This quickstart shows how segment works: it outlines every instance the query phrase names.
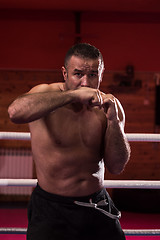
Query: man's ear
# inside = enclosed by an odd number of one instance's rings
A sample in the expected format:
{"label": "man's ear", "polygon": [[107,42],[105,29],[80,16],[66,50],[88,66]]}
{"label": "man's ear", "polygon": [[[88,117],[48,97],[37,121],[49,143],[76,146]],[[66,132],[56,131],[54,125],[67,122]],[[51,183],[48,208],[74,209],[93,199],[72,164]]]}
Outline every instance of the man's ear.
{"label": "man's ear", "polygon": [[102,83],[102,81],[105,69],[103,68],[102,72],[101,73],[101,79],[100,79]]}
{"label": "man's ear", "polygon": [[62,68],[61,68],[64,80],[65,82],[67,78],[67,72],[65,67],[63,65]]}

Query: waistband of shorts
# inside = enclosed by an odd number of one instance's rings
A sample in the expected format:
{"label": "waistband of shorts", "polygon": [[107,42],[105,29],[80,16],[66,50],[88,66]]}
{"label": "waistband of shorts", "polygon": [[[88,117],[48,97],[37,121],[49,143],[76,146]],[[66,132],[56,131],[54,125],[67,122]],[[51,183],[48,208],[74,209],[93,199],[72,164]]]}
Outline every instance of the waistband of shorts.
{"label": "waistband of shorts", "polygon": [[98,202],[102,197],[102,196],[106,195],[106,190],[107,189],[103,188],[97,192],[94,193],[86,196],[75,197],[73,196],[64,196],[51,193],[48,192],[44,190],[40,187],[38,183],[33,192],[33,194],[37,194],[46,199],[49,200],[56,202],[67,203],[74,203],[74,201],[89,202],[91,198],[93,202]]}

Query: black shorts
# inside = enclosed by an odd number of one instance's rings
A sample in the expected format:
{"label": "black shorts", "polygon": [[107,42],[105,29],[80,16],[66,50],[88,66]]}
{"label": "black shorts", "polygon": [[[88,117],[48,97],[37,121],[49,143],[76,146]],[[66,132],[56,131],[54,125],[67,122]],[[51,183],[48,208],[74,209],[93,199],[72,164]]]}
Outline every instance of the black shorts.
{"label": "black shorts", "polygon": [[110,197],[105,189],[86,197],[65,197],[49,193],[41,189],[39,185],[37,185],[32,194],[29,205],[28,210],[28,221],[27,240],[99,240],[103,239],[108,240],[125,240],[125,236],[121,228],[118,217],[120,213],[116,208],[113,203]]}

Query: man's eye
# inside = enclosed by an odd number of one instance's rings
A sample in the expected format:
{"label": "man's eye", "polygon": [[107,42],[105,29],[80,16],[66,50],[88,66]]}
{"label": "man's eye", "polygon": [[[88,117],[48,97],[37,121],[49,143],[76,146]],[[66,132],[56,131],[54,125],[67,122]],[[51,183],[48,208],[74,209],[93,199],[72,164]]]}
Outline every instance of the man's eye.
{"label": "man's eye", "polygon": [[82,77],[82,73],[75,73],[76,76],[81,77]]}
{"label": "man's eye", "polygon": [[92,78],[98,76],[95,74],[91,74],[88,76]]}

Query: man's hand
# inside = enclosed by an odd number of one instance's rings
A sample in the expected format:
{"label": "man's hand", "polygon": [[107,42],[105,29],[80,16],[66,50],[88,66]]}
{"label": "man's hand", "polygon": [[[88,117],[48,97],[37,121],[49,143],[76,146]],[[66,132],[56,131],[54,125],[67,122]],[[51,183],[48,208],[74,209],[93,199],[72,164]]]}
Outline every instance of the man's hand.
{"label": "man's hand", "polygon": [[97,106],[102,107],[103,103],[103,98],[102,100],[101,92],[99,90],[87,87],[82,87],[80,88],[79,88],[75,90],[76,98],[75,97],[76,101],[77,101],[90,106],[92,107]]}
{"label": "man's hand", "polygon": [[103,108],[106,115],[107,119],[111,121],[113,120],[117,120],[124,123],[125,119],[125,115],[122,107],[119,101],[111,94],[106,94],[97,89],[95,89],[87,87],[80,87],[74,91],[76,101],[80,102],[87,105],[91,107],[98,106],[99,108]]}
{"label": "man's hand", "polygon": [[117,103],[114,96],[110,94],[105,94],[101,92],[102,99],[103,103],[102,106],[103,104],[104,111],[106,114],[107,119],[110,120],[119,119],[118,116],[118,110]]}
{"label": "man's hand", "polygon": [[107,119],[111,121],[113,120],[117,120],[124,124],[125,124],[125,114],[122,106],[118,99],[116,98],[111,94],[105,94],[102,92],[100,92],[101,94],[103,104],[102,105],[104,109],[104,111],[106,114]]}

